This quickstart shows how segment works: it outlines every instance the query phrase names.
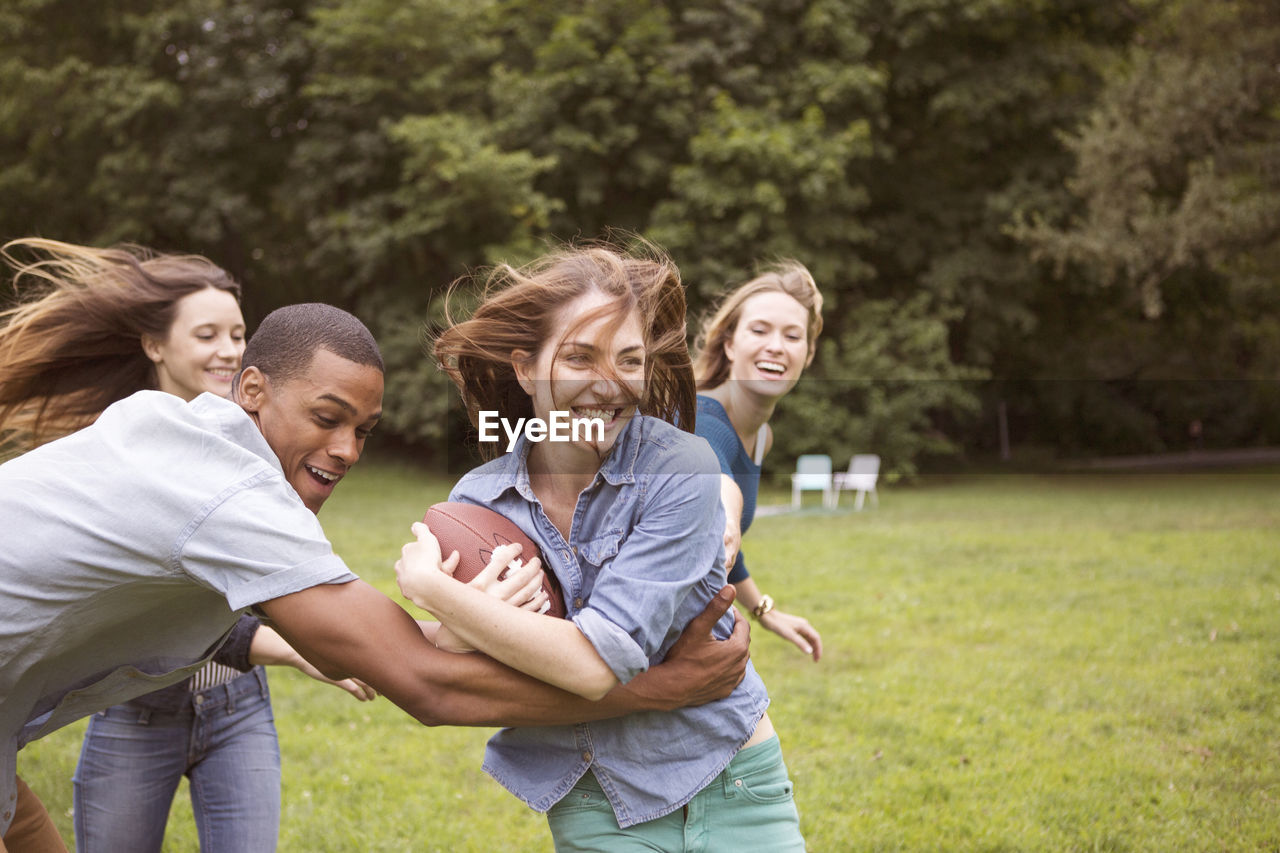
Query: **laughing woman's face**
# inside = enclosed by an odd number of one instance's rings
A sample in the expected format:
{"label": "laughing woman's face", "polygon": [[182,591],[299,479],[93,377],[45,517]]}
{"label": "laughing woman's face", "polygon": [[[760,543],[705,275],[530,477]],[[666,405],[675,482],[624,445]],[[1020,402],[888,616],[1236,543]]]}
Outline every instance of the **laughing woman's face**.
{"label": "laughing woman's face", "polygon": [[569,442],[576,448],[600,456],[608,452],[627,423],[635,414],[645,386],[646,349],[639,315],[634,310],[619,322],[616,314],[591,315],[614,302],[614,298],[592,290],[566,305],[556,325],[557,330],[569,329],[568,334],[546,342],[533,359],[518,351],[515,367],[522,388],[530,395],[536,417],[548,422],[553,411],[567,412],[571,421],[598,421],[604,429],[578,427],[579,441]]}
{"label": "laughing woman's face", "polygon": [[777,291],[768,291],[752,296],[743,303],[739,319],[733,335],[725,344],[725,353],[731,364],[729,377],[754,392],[771,397],[781,397],[797,383],[808,359],[807,310],[799,301],[787,294]]}

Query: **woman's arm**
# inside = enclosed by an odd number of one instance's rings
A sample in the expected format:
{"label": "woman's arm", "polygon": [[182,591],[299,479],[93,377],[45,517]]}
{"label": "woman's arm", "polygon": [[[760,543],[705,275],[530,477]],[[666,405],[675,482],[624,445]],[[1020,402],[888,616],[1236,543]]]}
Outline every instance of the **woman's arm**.
{"label": "woman's arm", "polygon": [[726,520],[724,536],[725,558],[724,564],[726,572],[732,569],[741,545],[741,522],[744,500],[743,495],[738,485],[730,475],[721,473],[721,500],[725,510]]}
{"label": "woman's arm", "polygon": [[316,680],[342,689],[361,701],[368,701],[376,698],[377,692],[366,684],[354,678],[331,679],[326,676],[304,658],[272,628],[259,623],[249,646],[249,662],[254,665],[284,665],[291,666]]}
{"label": "woman's arm", "polygon": [[[466,584],[515,607],[541,614],[549,601],[543,586],[544,573],[537,556],[526,562],[518,560],[521,549],[519,544],[512,543],[495,548],[486,567]],[[475,647],[444,625],[433,623],[437,626],[429,633],[423,632],[439,649],[456,653],[475,652]],[[441,563],[441,570],[446,574],[454,576],[460,560],[458,552],[454,552]]]}
{"label": "woman's arm", "polygon": [[[748,577],[733,584],[737,593],[737,600],[741,606],[759,620],[764,627],[792,643],[816,662],[820,659],[822,652],[822,643],[820,634],[805,618],[773,608],[770,597],[768,609],[761,607],[765,599],[752,577]],[[757,615],[757,609],[763,611]]]}
{"label": "woman's arm", "polygon": [[406,545],[396,569],[402,592],[470,644],[507,665],[583,697],[596,698],[647,669],[652,658],[671,640],[673,631],[692,617],[689,595],[706,586],[723,546],[719,470],[711,466],[709,450],[706,458],[673,455],[662,463],[670,470],[655,473],[647,491],[650,498],[606,569],[596,578],[588,605],[567,622],[515,611],[473,590],[462,589],[440,570],[440,547],[429,531],[414,525],[415,541]]}
{"label": "woman's arm", "polygon": [[[459,638],[505,664],[545,682],[591,700],[599,700],[619,683],[617,678],[578,627],[572,621],[551,618],[515,607],[475,587],[457,582],[442,568],[439,544],[425,524],[415,523],[411,529],[417,539],[405,545],[395,566],[402,593],[416,605],[431,613]],[[500,571],[512,557],[501,547],[480,577]]]}

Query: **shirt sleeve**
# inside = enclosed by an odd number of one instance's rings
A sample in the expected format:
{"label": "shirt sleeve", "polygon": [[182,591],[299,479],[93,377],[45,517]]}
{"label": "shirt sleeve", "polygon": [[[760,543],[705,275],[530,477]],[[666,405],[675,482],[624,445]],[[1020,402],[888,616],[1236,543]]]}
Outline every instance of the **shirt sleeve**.
{"label": "shirt sleeve", "polygon": [[721,473],[736,479],[732,466],[733,443],[730,439],[736,439],[730,428],[721,421],[709,415],[698,419],[695,434],[705,440],[710,446],[717,460]]}
{"label": "shirt sleeve", "polygon": [[193,520],[176,546],[174,560],[177,569],[224,596],[233,611],[324,583],[343,583],[357,578],[333,551],[313,513],[304,506],[294,490],[278,473],[269,472],[225,491],[206,506],[204,513]]}
{"label": "shirt sleeve", "polygon": [[626,683],[666,651],[690,619],[705,606],[722,584],[711,577],[723,560],[724,511],[720,498],[720,475],[709,452],[697,455],[699,469],[639,476],[646,481],[637,487],[644,491],[638,518],[630,531],[614,531],[585,544],[579,555],[603,566],[585,607],[573,619],[621,683]]}
{"label": "shirt sleeve", "polygon": [[249,672],[253,667],[249,660],[250,649],[253,638],[261,624],[260,620],[248,614],[243,614],[229,634],[226,640],[214,655],[213,661],[228,666],[243,672]]}

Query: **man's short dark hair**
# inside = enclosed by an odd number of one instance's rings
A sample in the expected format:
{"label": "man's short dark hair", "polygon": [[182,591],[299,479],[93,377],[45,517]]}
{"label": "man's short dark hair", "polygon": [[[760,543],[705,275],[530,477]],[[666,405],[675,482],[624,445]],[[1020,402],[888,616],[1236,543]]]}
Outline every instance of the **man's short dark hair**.
{"label": "man's short dark hair", "polygon": [[343,310],[323,303],[303,303],[283,307],[272,312],[262,321],[248,342],[242,358],[242,368],[256,367],[273,382],[287,382],[304,372],[310,365],[317,351],[327,350],[346,360],[384,372],[384,364],[375,339],[359,318]]}

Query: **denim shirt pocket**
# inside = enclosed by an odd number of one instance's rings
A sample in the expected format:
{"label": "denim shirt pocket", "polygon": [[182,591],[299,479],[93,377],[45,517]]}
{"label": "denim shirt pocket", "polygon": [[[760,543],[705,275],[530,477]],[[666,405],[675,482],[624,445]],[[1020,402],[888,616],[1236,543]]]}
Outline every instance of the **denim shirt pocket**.
{"label": "denim shirt pocket", "polygon": [[623,538],[622,531],[614,530],[579,544],[577,550],[578,556],[590,564],[598,570],[618,554]]}
{"label": "denim shirt pocket", "polygon": [[576,594],[577,602],[571,610],[575,613],[591,595],[594,590],[599,578],[619,551],[624,538],[621,531],[614,529],[604,534],[578,543],[575,550],[580,577],[580,584]]}

